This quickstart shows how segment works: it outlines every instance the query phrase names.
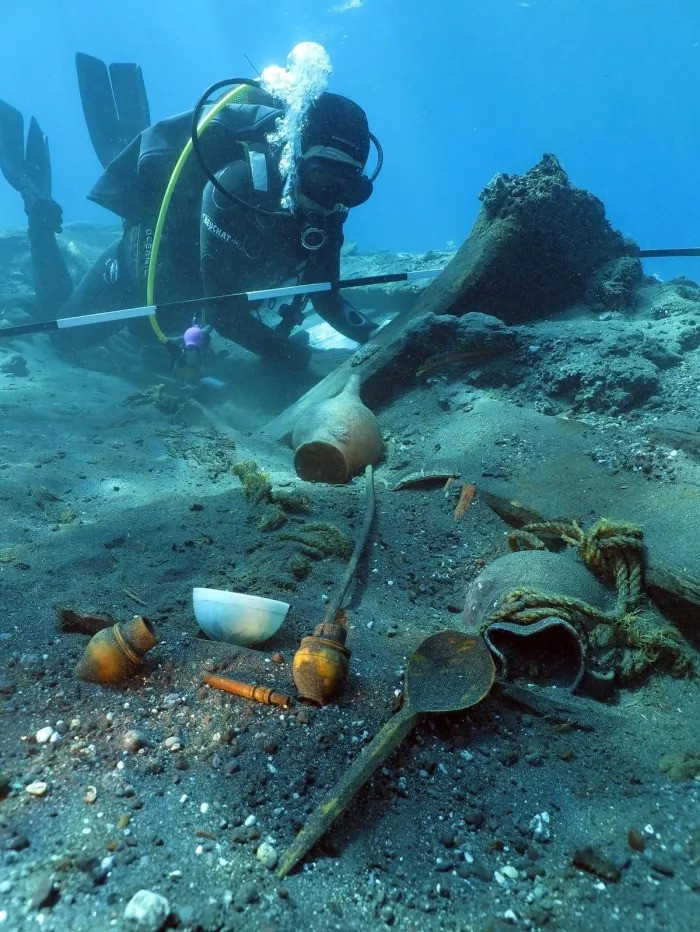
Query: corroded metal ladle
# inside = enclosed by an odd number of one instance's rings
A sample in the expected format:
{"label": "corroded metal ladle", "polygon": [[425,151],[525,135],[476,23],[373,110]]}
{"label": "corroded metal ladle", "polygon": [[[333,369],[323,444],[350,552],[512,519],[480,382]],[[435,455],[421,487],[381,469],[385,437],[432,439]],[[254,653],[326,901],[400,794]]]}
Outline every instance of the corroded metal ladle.
{"label": "corroded metal ladle", "polygon": [[421,643],[409,659],[406,672],[403,705],[364,749],[330,794],[311,815],[303,828],[281,858],[278,876],[283,878],[297,864],[344,810],[375,770],[403,740],[424,715],[463,710],[477,704],[488,694],[494,681],[495,669],[491,653],[481,637],[454,631],[443,631],[430,636]]}

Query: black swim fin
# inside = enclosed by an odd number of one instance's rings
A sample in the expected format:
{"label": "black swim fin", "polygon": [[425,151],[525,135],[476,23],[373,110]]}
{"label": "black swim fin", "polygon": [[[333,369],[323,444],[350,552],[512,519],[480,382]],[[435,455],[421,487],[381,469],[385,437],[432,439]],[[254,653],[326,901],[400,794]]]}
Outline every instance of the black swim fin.
{"label": "black swim fin", "polygon": [[76,53],[76,64],[81,100],[89,134],[95,151],[104,168],[144,129],[150,125],[150,111],[141,67],[131,63],[113,63],[108,67],[102,60],[83,53]]}
{"label": "black swim fin", "polygon": [[27,207],[39,200],[51,200],[51,167],[49,154],[48,139],[33,116],[30,121],[25,150],[24,129],[24,120],[21,113],[5,101],[0,100],[0,169],[10,185],[20,192]]}

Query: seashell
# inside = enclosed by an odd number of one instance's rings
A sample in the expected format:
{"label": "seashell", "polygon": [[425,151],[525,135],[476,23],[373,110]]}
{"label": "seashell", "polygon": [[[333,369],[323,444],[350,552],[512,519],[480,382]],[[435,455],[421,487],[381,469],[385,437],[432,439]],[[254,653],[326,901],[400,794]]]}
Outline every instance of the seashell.
{"label": "seashell", "polygon": [[48,784],[43,781],[34,781],[25,787],[25,790],[29,795],[37,797],[45,795],[48,789]]}

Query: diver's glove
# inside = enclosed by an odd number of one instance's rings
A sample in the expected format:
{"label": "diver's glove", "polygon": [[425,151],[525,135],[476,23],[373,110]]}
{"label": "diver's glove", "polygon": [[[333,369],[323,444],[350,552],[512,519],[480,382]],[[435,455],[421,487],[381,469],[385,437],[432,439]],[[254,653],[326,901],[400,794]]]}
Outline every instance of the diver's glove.
{"label": "diver's glove", "polygon": [[362,324],[350,331],[352,338],[361,344],[366,343],[377,329],[379,325],[367,318],[364,318]]}
{"label": "diver's glove", "polygon": [[167,338],[167,341],[163,344],[165,349],[167,352],[173,368],[176,368],[182,364],[183,358],[183,351],[184,347],[181,337],[176,338]]}
{"label": "diver's glove", "polygon": [[340,302],[332,304],[321,303],[315,308],[321,317],[339,333],[344,336],[361,344],[366,343],[378,326],[354,307],[350,302],[343,298]]}
{"label": "diver's glove", "polygon": [[290,337],[287,341],[287,358],[290,368],[297,371],[307,370],[312,354],[309,335],[307,331],[301,330]]}

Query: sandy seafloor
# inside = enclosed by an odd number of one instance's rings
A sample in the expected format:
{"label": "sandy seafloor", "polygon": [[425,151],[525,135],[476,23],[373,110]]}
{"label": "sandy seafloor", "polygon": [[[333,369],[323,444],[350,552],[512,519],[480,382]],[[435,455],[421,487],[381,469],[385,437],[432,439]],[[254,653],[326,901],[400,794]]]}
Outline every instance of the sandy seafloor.
{"label": "sandy seafloor", "polygon": [[[617,315],[583,307],[522,329],[523,352],[511,359],[449,365],[410,380],[407,389],[378,410],[387,455],[376,471],[377,511],[369,545],[347,602],[352,675],[339,704],[316,710],[296,703],[288,713],[202,687],[201,674],[209,669],[294,694],[290,662],[302,636],[312,632],[343,572],[344,560],[316,553],[295,576],[275,532],[260,531],[261,510],[245,500],[233,465],[253,459],[278,490],[305,492],[310,511],[289,518],[289,526],[330,522],[352,539],[363,519],[362,479],[341,487],[303,484],[294,474],[290,449],[258,441],[254,433],[312,383],[284,376],[229,345],[214,370],[229,388],[192,399],[170,380],[157,346],[133,347],[121,358],[107,341],[79,359],[59,354],[45,335],[0,342],[0,594],[0,929],[95,930],[132,927],[123,917],[130,898],[142,888],[167,897],[170,927],[201,930],[540,929],[694,930],[700,926],[700,692],[697,679],[658,674],[602,703],[575,697],[573,720],[549,719],[494,692],[474,710],[425,720],[386,763],[299,870],[281,881],[255,857],[262,840],[281,853],[317,802],[392,712],[408,656],[426,634],[459,625],[465,590],[482,566],[507,551],[506,526],[479,497],[483,482],[566,488],[567,477],[558,472],[562,452],[573,457],[589,491],[571,487],[571,517],[598,517],[598,504],[623,494],[679,493],[696,507],[700,480],[700,290],[687,281],[665,285],[647,278],[636,311]],[[149,653],[143,673],[118,690],[80,682],[73,673],[87,638],[56,631],[58,604],[126,620],[139,611],[152,619],[162,642]],[[288,600],[292,608],[278,635],[256,649],[227,647],[198,637],[190,591],[199,585],[250,591]],[[346,274],[435,265],[449,256],[346,256]],[[3,255],[3,294],[24,294],[31,285],[17,235]],[[405,473],[448,468],[461,473],[450,489],[391,491]],[[81,262],[100,246],[96,232],[79,226],[67,233]],[[452,514],[461,483],[474,483],[477,497],[460,522]],[[602,860],[602,874],[573,866],[574,853],[587,846]],[[318,350],[312,372],[322,375],[345,351]],[[20,322],[29,312],[5,298],[0,321]],[[383,293],[361,299],[385,315],[395,299]],[[667,755],[687,763],[684,779],[672,780]],[[687,611],[682,621],[689,640],[697,633],[698,612]],[[533,818],[548,813],[549,838],[533,831]],[[123,736],[139,731],[140,750],[126,750]],[[35,734],[48,725],[57,739],[38,744]],[[42,797],[25,791],[36,780],[48,785]]]}

